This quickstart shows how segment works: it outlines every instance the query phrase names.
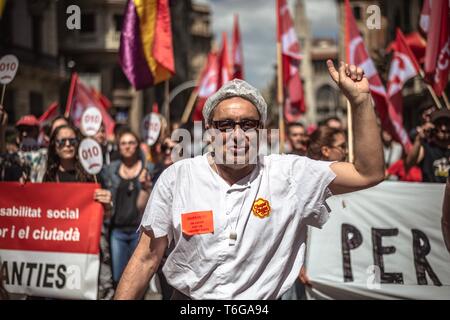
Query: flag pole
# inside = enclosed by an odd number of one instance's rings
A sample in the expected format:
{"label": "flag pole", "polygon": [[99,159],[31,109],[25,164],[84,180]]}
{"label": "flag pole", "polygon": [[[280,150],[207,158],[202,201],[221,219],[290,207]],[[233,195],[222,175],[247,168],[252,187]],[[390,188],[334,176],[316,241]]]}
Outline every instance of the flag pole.
{"label": "flag pole", "polygon": [[276,1],[277,13],[277,91],[278,113],[279,122],[280,140],[280,153],[284,153],[285,149],[285,126],[283,110],[284,97],[283,90],[283,64],[282,59],[281,34],[280,28],[281,24],[281,21],[279,21],[281,17],[279,0]]}
{"label": "flag pole", "polygon": [[[352,111],[352,107],[349,100],[346,98],[347,118],[347,126],[348,146],[349,150],[348,157],[348,161],[353,164],[354,160],[354,147],[353,126]],[[344,31],[344,42],[345,58],[347,63],[351,62],[350,61],[350,56],[349,41],[350,43],[348,25],[346,15],[342,15],[342,17],[346,17],[342,20],[342,24]],[[347,13],[347,6],[349,6],[349,2],[345,1],[344,6],[344,12]]]}
{"label": "flag pole", "polygon": [[282,59],[281,44],[279,41],[277,44],[277,61],[278,69],[277,84],[278,110],[279,121],[280,139],[280,153],[284,153],[285,135],[285,125],[283,111],[283,102],[284,102],[282,74]]}
{"label": "flag pole", "polygon": [[[422,68],[419,67],[419,74],[422,79],[424,82],[434,101],[436,105],[439,109],[442,109],[442,105],[433,88],[430,84],[426,83],[425,78],[425,74]],[[448,103],[447,106],[448,108]]]}
{"label": "flag pole", "polygon": [[195,87],[191,94],[187,103],[181,119],[181,123],[183,124],[187,123],[192,112],[196,100],[198,96],[198,91]]}
{"label": "flag pole", "polygon": [[76,73],[72,73],[71,77],[71,81],[70,85],[69,92],[66,103],[66,107],[64,115],[65,118],[69,118],[71,109],[74,92],[75,86],[77,79],[77,75]]}
{"label": "flag pole", "polygon": [[0,105],[3,105],[4,98],[6,89],[6,84],[4,84],[2,90],[1,98],[0,101]]}
{"label": "flag pole", "polygon": [[450,106],[448,98],[444,90],[442,93],[444,101],[446,105],[446,108],[449,109],[450,109]]}
{"label": "flag pole", "polygon": [[165,80],[164,87],[164,110],[163,114],[166,119],[169,132],[171,131],[170,128],[170,113],[169,94],[169,80]]}

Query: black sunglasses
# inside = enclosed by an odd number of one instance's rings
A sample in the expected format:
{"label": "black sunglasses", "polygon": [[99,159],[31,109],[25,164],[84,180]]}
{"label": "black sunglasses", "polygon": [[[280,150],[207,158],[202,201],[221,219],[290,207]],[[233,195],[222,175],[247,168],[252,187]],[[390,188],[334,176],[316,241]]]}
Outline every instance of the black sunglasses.
{"label": "black sunglasses", "polygon": [[164,152],[168,151],[172,151],[174,147],[172,147],[166,144],[163,144],[161,147],[162,152],[166,153]]}
{"label": "black sunglasses", "polygon": [[212,121],[214,127],[222,132],[233,130],[238,124],[240,127],[244,132],[249,130],[256,129],[260,126],[260,122],[259,120],[247,119],[243,119],[245,120],[238,121],[228,120],[224,120]]}
{"label": "black sunglasses", "polygon": [[76,146],[78,144],[78,140],[75,138],[64,138],[62,139],[57,139],[56,141],[56,145],[59,149],[60,148],[64,147],[67,143],[68,141],[70,147],[71,146]]}

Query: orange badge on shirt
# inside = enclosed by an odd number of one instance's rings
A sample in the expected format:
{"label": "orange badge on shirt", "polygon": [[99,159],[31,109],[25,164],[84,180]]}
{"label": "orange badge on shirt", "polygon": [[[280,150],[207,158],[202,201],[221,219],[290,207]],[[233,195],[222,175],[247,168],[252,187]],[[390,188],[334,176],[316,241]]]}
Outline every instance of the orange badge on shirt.
{"label": "orange badge on shirt", "polygon": [[199,211],[197,212],[185,213],[181,215],[182,219],[182,229],[183,233],[189,236],[200,234],[212,233],[214,232],[213,215],[213,211]]}
{"label": "orange badge on shirt", "polygon": [[262,198],[258,198],[253,204],[252,209],[253,214],[258,217],[260,218],[264,218],[269,216],[271,211],[271,207],[270,206],[269,201]]}

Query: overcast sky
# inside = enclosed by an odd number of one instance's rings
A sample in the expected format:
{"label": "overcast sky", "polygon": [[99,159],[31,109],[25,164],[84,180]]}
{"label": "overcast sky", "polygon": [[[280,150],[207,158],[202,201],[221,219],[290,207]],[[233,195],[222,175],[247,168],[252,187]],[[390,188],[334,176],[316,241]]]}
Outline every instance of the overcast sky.
{"label": "overcast sky", "polygon": [[[274,74],[274,66],[276,62],[276,29],[275,0],[193,0],[196,2],[205,3],[209,3],[212,11],[212,30],[220,48],[221,37],[222,31],[227,31],[229,46],[231,49],[231,36],[234,12],[239,14],[239,20],[243,42],[245,76],[246,80],[260,89],[264,89],[271,80]],[[338,28],[337,19],[337,11],[335,0],[305,0],[306,6],[306,14],[311,23],[310,26],[314,37],[318,37],[337,38],[337,32]],[[292,12],[295,0],[288,0]]]}

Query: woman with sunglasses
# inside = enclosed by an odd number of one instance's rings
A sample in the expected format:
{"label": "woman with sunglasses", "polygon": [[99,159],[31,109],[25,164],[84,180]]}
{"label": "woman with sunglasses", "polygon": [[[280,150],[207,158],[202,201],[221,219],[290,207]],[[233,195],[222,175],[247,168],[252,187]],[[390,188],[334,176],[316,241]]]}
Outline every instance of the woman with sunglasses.
{"label": "woman with sunglasses", "polygon": [[[70,125],[64,125],[56,128],[51,136],[48,150],[47,169],[44,178],[44,182],[93,182],[94,178],[86,173],[78,160],[79,135],[77,129],[76,129]],[[105,209],[105,214],[109,214],[111,207],[111,193],[105,189],[97,189],[94,194],[94,199],[102,204]]]}
{"label": "woman with sunglasses", "polygon": [[[85,172],[78,160],[78,150],[80,139],[80,134],[76,128],[68,124],[65,124],[55,127],[50,139],[48,151],[47,168],[44,178],[44,182],[58,182],[62,183],[73,182],[94,182],[93,177]],[[112,281],[108,279],[104,274],[108,274],[108,264],[104,264],[104,243],[103,238],[105,235],[105,230],[102,230],[102,238],[100,242],[101,252],[101,259],[98,298],[103,299],[111,298],[113,294]],[[108,219],[111,214],[112,205],[111,198],[112,200],[111,191],[102,188],[94,190],[93,200],[100,202],[104,206],[105,219]],[[109,279],[111,278],[111,272],[109,267]]]}
{"label": "woman with sunglasses", "polygon": [[114,206],[110,229],[110,239],[113,279],[116,284],[119,280],[121,275],[138,242],[139,234],[135,232],[138,229],[145,206],[149,197],[152,184],[150,174],[153,168],[153,164],[146,164],[142,153],[140,150],[140,140],[136,134],[128,129],[123,129],[118,136],[118,147],[120,159],[112,162],[106,169],[104,173],[105,183],[110,191],[111,189]]}

